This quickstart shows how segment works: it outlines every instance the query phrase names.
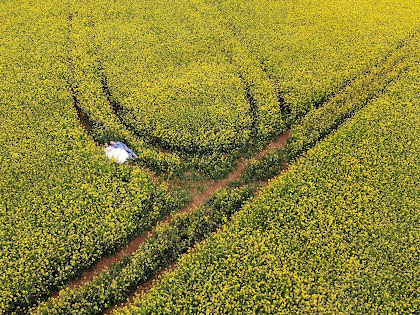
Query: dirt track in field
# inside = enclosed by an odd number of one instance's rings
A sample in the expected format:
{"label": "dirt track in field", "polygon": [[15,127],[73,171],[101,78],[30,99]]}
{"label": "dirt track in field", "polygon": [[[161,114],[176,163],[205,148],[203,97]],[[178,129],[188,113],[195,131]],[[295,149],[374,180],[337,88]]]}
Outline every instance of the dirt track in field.
{"label": "dirt track in field", "polygon": [[[143,294],[147,293],[150,289],[160,282],[164,275],[169,272],[175,269],[178,263],[174,262],[165,268],[160,271],[149,281],[138,287],[129,298],[125,301],[107,310],[106,310],[104,314],[112,314],[116,310],[120,309],[133,303],[136,297]],[[285,141],[281,136],[277,141],[271,143],[255,157],[257,160],[260,159],[267,154],[272,151],[283,146],[287,140],[289,134],[287,133],[283,136],[287,137]],[[238,164],[238,168],[234,173],[230,174],[228,178],[234,178],[231,180],[235,180],[235,175],[238,171],[241,174],[246,167],[247,161],[242,161]],[[374,94],[372,97],[373,99],[378,93],[383,94],[388,86],[389,86],[395,79],[390,82],[387,82],[383,89]],[[268,181],[261,181],[257,183],[261,186],[266,186],[268,183]],[[282,174],[288,170],[288,164],[286,163],[282,170]],[[327,102],[333,96],[329,96],[321,103],[323,104]],[[386,56],[386,57],[378,63],[379,64],[386,61],[390,56]],[[335,130],[342,123],[338,123],[338,125],[333,128]],[[371,100],[372,99],[367,99],[366,103]],[[341,93],[345,88],[338,92]],[[321,105],[317,105],[317,107],[321,107]],[[237,178],[241,177],[239,175]]]}
{"label": "dirt track in field", "polygon": [[[135,252],[149,237],[153,235],[156,225],[150,230],[145,232],[130,242],[123,248],[113,255],[102,258],[91,268],[83,272],[80,278],[74,280],[69,283],[68,287],[74,289],[83,286],[84,284],[98,276],[108,268],[113,265],[123,260],[126,256]],[[218,181],[212,181],[209,183],[202,183],[207,185],[204,191],[200,193],[194,188],[190,189],[193,193],[192,202],[178,212],[183,213],[187,213],[202,205],[213,196],[215,192],[219,189],[227,186],[234,181],[239,179],[249,163],[249,160],[240,160],[237,164],[236,170],[232,172],[225,178]],[[253,158],[255,159],[260,159],[269,153],[284,146],[289,138],[289,131],[287,131],[270,143]],[[157,223],[170,223],[172,220],[172,215],[169,215]],[[59,291],[50,296],[53,298],[59,296]],[[139,288],[147,287],[149,281],[142,286]]]}
{"label": "dirt track in field", "polygon": [[[80,277],[70,282],[67,287],[74,289],[84,285],[99,275],[111,266],[121,261],[128,255],[133,253],[154,234],[156,224],[153,228],[137,237],[113,255],[101,258],[89,269],[84,271]],[[225,178],[221,180],[217,181],[210,180],[206,182],[197,183],[196,187],[191,188],[192,198],[192,202],[178,212],[183,213],[187,213],[202,205],[213,196],[216,191],[221,188],[226,187],[234,181],[240,178],[250,161],[245,159],[238,161],[236,169]],[[69,66],[69,71],[71,75],[70,89],[74,105],[78,118],[80,124],[87,132],[91,137],[92,123],[87,114],[83,111],[77,98],[77,94],[74,85],[74,70],[72,66],[72,62],[70,59]],[[258,160],[273,151],[284,146],[289,136],[290,131],[286,131],[284,134],[278,137],[257,154],[254,158]],[[106,83],[106,78],[102,78],[104,80],[104,93],[107,97],[114,110],[119,110]],[[71,37],[73,17],[70,13],[68,17],[69,25],[69,41],[71,41]],[[157,223],[170,223],[172,220],[172,215],[167,216]],[[139,289],[151,286],[151,281],[142,285]],[[56,292],[49,297],[56,298],[60,293]],[[204,192],[197,189],[198,186],[204,187]],[[151,174],[154,179],[156,178]],[[157,276],[161,273],[160,271]]]}
{"label": "dirt track in field", "polygon": [[[189,212],[209,199],[217,189],[225,187],[235,180],[239,179],[248,164],[248,160],[239,161],[237,168],[234,172],[230,173],[228,177],[217,182],[213,185],[206,189],[204,193],[196,196],[195,200],[188,206],[181,210],[183,212]],[[163,276],[167,273],[174,270],[177,266],[177,262],[174,262],[163,269],[156,273],[156,274],[151,280],[144,283],[137,288],[125,301],[115,305],[111,308],[107,309],[103,314],[107,315],[112,313],[118,309],[120,309],[133,303],[136,297],[146,293],[154,286],[159,283]],[[289,138],[290,130],[285,133],[274,141],[267,145],[265,149],[259,152],[254,158],[258,160],[260,159],[269,153],[284,146]],[[282,168],[282,173],[286,172],[289,167],[287,161]],[[258,184],[263,187],[268,185],[269,181],[259,181]],[[167,222],[170,222],[169,216]],[[194,250],[195,245],[191,248]]]}

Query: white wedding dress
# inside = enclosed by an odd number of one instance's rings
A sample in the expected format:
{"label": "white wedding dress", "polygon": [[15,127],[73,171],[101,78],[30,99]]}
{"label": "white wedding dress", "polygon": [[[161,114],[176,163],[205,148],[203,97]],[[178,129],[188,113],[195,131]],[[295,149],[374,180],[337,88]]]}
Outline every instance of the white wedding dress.
{"label": "white wedding dress", "polygon": [[114,159],[117,163],[121,164],[125,162],[129,159],[129,153],[124,150],[125,149],[118,148],[114,148],[110,146],[109,147],[105,147],[104,150],[106,155],[110,160]]}

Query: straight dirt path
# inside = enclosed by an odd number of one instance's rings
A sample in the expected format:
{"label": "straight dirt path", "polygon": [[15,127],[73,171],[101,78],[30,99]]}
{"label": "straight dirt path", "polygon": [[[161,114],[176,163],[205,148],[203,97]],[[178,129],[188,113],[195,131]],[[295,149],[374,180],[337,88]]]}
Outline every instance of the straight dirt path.
{"label": "straight dirt path", "polygon": [[[95,265],[82,273],[81,277],[70,282],[68,286],[69,288],[74,289],[82,286],[101,274],[105,270],[124,259],[128,255],[133,253],[154,234],[156,226],[163,223],[170,223],[172,220],[172,215],[168,215],[157,223],[153,228],[145,232],[127,244],[127,245],[111,256],[105,257],[97,261]],[[239,179],[251,160],[243,159],[238,162],[235,171],[232,172],[225,178],[215,182],[206,187],[204,191],[200,193],[195,192],[192,197],[192,201],[185,207],[180,210],[179,213],[187,213],[192,211],[202,205],[212,197],[217,190],[228,186],[234,181]],[[284,146],[289,138],[290,131],[287,131],[270,143],[253,158],[257,160],[262,158],[266,155]],[[59,293],[58,291],[50,297],[57,297]]]}
{"label": "straight dirt path", "polygon": [[[123,302],[119,303],[108,309],[103,314],[105,315],[112,314],[116,311],[125,307],[133,303],[137,297],[150,291],[154,286],[158,284],[165,274],[175,269],[178,263],[175,261],[156,273],[152,279],[142,284],[134,290],[130,296]],[[206,191],[208,196],[203,195],[197,196],[197,204],[195,207],[192,203],[181,211],[189,212],[207,201],[217,189],[228,186],[231,182],[240,178],[249,161],[248,160],[239,162],[237,169],[229,175],[226,179],[219,181],[216,185],[209,187],[210,191],[214,187],[219,186],[210,194]],[[256,160],[260,159],[269,153],[274,151],[284,146],[289,136],[289,130],[275,141],[271,142],[265,149],[259,152],[255,158]],[[259,181],[258,184],[260,189],[268,185],[268,181]],[[281,173],[288,171],[288,163],[286,162],[283,167]],[[190,249],[190,251],[194,249],[196,245],[193,245]],[[220,185],[222,181],[225,184]]]}

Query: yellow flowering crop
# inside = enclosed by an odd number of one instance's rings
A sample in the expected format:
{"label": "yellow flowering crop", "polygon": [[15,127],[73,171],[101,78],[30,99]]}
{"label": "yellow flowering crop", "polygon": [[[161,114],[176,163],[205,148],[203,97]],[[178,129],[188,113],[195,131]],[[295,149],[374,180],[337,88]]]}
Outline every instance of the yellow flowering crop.
{"label": "yellow flowering crop", "polygon": [[[296,157],[389,87],[387,94],[373,102],[342,129],[321,144],[285,177],[278,180],[236,219],[231,228],[201,248],[197,257],[185,257],[182,269],[132,310],[214,312],[242,309],[254,312],[273,312],[278,309],[326,312],[367,311],[366,304],[379,312],[408,312],[416,304],[412,294],[418,287],[418,236],[412,229],[418,221],[415,183],[418,179],[418,68],[407,68],[420,59],[417,52],[404,43],[418,43],[420,2],[416,0],[283,0],[112,0],[21,0],[0,2],[0,225],[0,313],[24,313],[103,256],[126,244],[131,237],[153,226],[159,217],[183,206],[185,197],[155,183],[141,166],[169,175],[197,172],[216,178],[226,175],[241,154],[255,151],[277,135],[294,125],[290,150]],[[139,156],[138,164],[120,165],[108,162],[99,144],[111,140],[125,141]],[[189,228],[215,224],[207,213],[194,219],[197,225],[183,225],[180,233],[196,236]],[[173,243],[156,241],[161,255],[171,243],[185,251],[189,245],[172,230]],[[128,276],[134,284],[140,268],[136,260],[119,275],[120,284]],[[171,259],[142,254],[138,258],[156,269]],[[109,288],[121,300],[126,294],[115,282],[106,290],[99,282],[101,298]],[[240,194],[234,200],[244,201]]]}
{"label": "yellow flowering crop", "polygon": [[124,121],[151,143],[179,152],[200,152],[223,151],[246,147],[254,136],[258,136],[262,141],[280,132],[311,109],[320,105],[329,97],[351,80],[371,67],[385,54],[391,51],[415,29],[419,21],[418,13],[419,5],[407,0],[393,4],[391,9],[388,1],[349,1],[339,0],[323,2],[315,1],[205,1],[152,1],[121,0],[113,2],[97,0],[89,13],[100,60],[110,88],[123,107],[122,115]]}
{"label": "yellow flowering crop", "polygon": [[61,1],[2,1],[0,5],[0,76],[1,80],[0,99],[0,167],[2,174],[0,181],[0,313],[22,313],[79,272],[107,253],[126,243],[133,234],[148,228],[162,215],[180,206],[173,203],[166,187],[155,185],[150,177],[142,170],[110,163],[104,155],[101,147],[96,146],[79,123],[67,82],[68,70],[67,57],[68,7]]}
{"label": "yellow flowering crop", "polygon": [[[205,314],[234,313],[249,314],[272,313],[279,314],[302,313],[352,313],[409,314],[418,312],[418,289],[420,284],[419,251],[419,191],[420,171],[419,167],[420,135],[420,66],[413,62],[399,80],[389,86],[386,94],[372,101],[334,134],[322,141],[284,175],[273,181],[254,202],[248,205],[236,215],[228,227],[201,245],[196,252],[182,257],[177,270],[169,274],[147,294],[116,314],[184,313]],[[420,54],[418,49],[412,56],[419,61]]]}

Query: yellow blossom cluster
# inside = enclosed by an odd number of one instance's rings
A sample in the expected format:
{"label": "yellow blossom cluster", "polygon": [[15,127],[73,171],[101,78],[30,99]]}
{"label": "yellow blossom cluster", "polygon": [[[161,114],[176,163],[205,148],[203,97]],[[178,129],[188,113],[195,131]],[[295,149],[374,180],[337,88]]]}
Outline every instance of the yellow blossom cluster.
{"label": "yellow blossom cluster", "polygon": [[113,305],[125,301],[133,289],[145,282],[151,280],[158,271],[177,259],[183,254],[187,252],[193,244],[206,238],[225,222],[237,211],[242,208],[243,204],[252,197],[255,189],[251,187],[241,187],[243,188],[221,189],[205,204],[192,212],[176,214],[170,223],[158,225],[154,234],[136,251],[128,256],[122,261],[113,265],[91,281],[80,287],[72,289],[68,288],[62,290],[57,298],[51,298],[31,311],[31,314],[101,314]]}
{"label": "yellow blossom cluster", "polygon": [[401,42],[397,48],[388,54],[366,73],[356,78],[338,93],[331,97],[322,107],[312,110],[301,119],[299,123],[292,127],[290,130],[289,138],[285,146],[268,154],[261,159],[252,159],[240,179],[244,183],[254,180],[266,180],[271,178],[278,174],[282,169],[285,162],[293,161],[310,148],[311,148],[331,133],[346,120],[351,118],[355,113],[362,108],[372,100],[384,93],[391,84],[396,80],[412,65],[416,63],[418,57],[416,53],[420,48],[420,39],[419,32],[414,32]]}
{"label": "yellow blossom cluster", "polygon": [[[416,27],[418,6],[407,0],[394,4],[391,11],[386,1],[376,4],[366,1],[350,1],[338,0],[320,4],[316,1],[281,2],[268,0],[239,2],[235,0],[221,2],[209,0],[145,1],[130,0],[106,1],[70,1],[71,23],[68,43],[76,93],[82,107],[88,114],[93,124],[92,133],[100,142],[115,138],[129,143],[139,154],[139,162],[155,171],[174,174],[195,170],[216,178],[226,175],[227,170],[232,168],[232,160],[242,151],[253,145],[260,147],[275,135],[282,133],[309,111],[321,105],[350,82],[370,69],[386,54],[392,52]],[[226,160],[225,152],[233,156]]]}
{"label": "yellow blossom cluster", "polygon": [[321,105],[331,96],[357,76],[371,68],[382,56],[391,51],[414,30],[419,21],[418,12],[419,6],[407,0],[390,5],[388,1],[351,1],[339,0],[322,2],[316,1],[221,1],[207,0],[195,1],[179,0],[170,2],[162,0],[154,1],[119,0],[112,2],[96,1],[90,14],[100,59],[110,89],[123,108],[123,120],[150,142],[178,152],[200,152],[225,151],[248,146],[251,141],[266,141],[271,135],[281,132],[310,110]]}
{"label": "yellow blossom cluster", "polygon": [[[103,256],[126,244],[131,237],[153,226],[161,216],[181,207],[186,198],[155,182],[140,166],[109,163],[99,145],[112,139],[126,142],[139,156],[138,164],[168,175],[197,171],[219,178],[233,168],[234,159],[254,145],[254,151],[294,124],[288,155],[296,157],[332,131],[347,118],[369,103],[347,126],[322,143],[237,217],[229,230],[220,234],[201,247],[197,256],[189,256],[181,262],[182,268],[130,311],[136,312],[227,311],[237,310],[267,312],[283,308],[289,311],[368,311],[367,305],[381,312],[408,312],[413,306],[413,292],[418,287],[417,248],[418,236],[412,228],[418,220],[415,183],[418,179],[418,68],[410,68],[420,57],[411,42],[418,44],[419,0],[305,0],[287,1],[265,0],[79,0],[5,0],[0,3],[0,171],[0,313],[24,313]],[[197,215],[181,217],[155,238],[154,245],[140,250],[121,272],[117,266],[110,278],[120,281],[105,289],[103,281],[86,288],[94,299],[92,314],[124,298],[143,272],[150,278],[155,271],[187,250],[194,240],[204,237],[223,222],[224,211],[215,214],[204,210]],[[252,195],[246,189],[218,193],[230,216]],[[53,307],[71,308],[72,291]],[[388,89],[387,94],[371,103],[371,99]],[[150,269],[140,270],[146,260]]]}
{"label": "yellow blossom cluster", "polygon": [[[224,190],[218,191],[208,204],[190,213],[176,216],[170,224],[160,226],[152,237],[134,253],[81,288],[63,290],[58,298],[54,298],[40,305],[34,312],[38,314],[90,313],[101,313],[114,304],[124,301],[131,292],[132,288],[149,280],[156,272],[181,255],[196,241],[201,240],[218,227],[235,212],[241,208],[244,202],[250,198],[249,188],[245,185],[242,189]],[[291,129],[291,139],[281,151],[283,155],[279,155],[274,159],[267,159],[259,163],[251,164],[253,173],[256,165],[260,171],[276,169],[281,169],[283,160],[297,157],[301,153],[314,146],[318,140],[329,134],[346,119],[391,87],[391,92],[395,93],[397,87],[401,88],[405,84],[398,83],[395,87],[393,82],[409,70],[412,78],[416,75],[412,68],[419,56],[419,36],[415,34],[402,41],[397,49],[386,56],[366,74],[359,77],[322,107],[312,111],[302,119],[298,125]],[[277,256],[267,251],[268,247],[262,247],[263,251],[259,252],[263,266],[257,271],[261,274],[267,273],[267,278],[276,277],[285,282],[276,289],[289,291],[291,286],[304,284],[303,279],[292,273],[281,270],[272,270],[271,263],[276,262]],[[288,303],[299,303],[304,299],[298,295],[307,294],[303,285],[290,295],[272,304],[268,298],[263,306],[259,300],[253,312],[274,312],[280,307],[287,308]],[[251,289],[244,297],[256,300],[260,297],[265,300],[263,293],[272,287],[268,286],[262,293]],[[244,251],[239,254],[245,265],[250,263],[250,255]],[[240,301],[231,302],[231,310],[240,309]],[[312,197],[307,199],[308,204],[316,206],[320,202]],[[251,277],[251,280],[262,276],[246,273],[240,277]],[[229,290],[238,290],[239,285],[226,290],[219,294],[232,294]],[[155,308],[146,312],[162,312],[162,304]],[[325,219],[331,225],[334,218],[329,214]],[[175,311],[185,310],[185,304],[181,304]],[[218,309],[211,312],[226,312],[226,309]],[[240,256],[235,255],[232,265],[238,263],[235,259]],[[345,180],[352,179],[354,175],[348,175]],[[302,191],[306,192],[308,188],[302,186]],[[333,184],[329,182],[327,187],[332,188]],[[265,216],[260,217],[262,225]],[[272,171],[265,174],[273,176]],[[260,287],[267,284],[261,282]],[[194,308],[190,312],[198,312]],[[230,271],[235,270],[236,264]],[[203,309],[209,306],[204,304]]]}
{"label": "yellow blossom cluster", "polygon": [[401,40],[418,28],[420,21],[420,1],[405,0],[394,2],[386,0],[375,1],[367,0],[331,0],[327,1],[313,0],[282,1],[272,0],[251,0],[247,1],[229,0],[200,0],[218,9],[223,19],[224,23],[248,50],[250,54],[256,57],[275,85],[280,97],[288,107],[285,111],[290,113],[292,121],[309,110],[320,105],[338,90],[344,87],[349,81],[372,67],[382,56],[396,48]]}

